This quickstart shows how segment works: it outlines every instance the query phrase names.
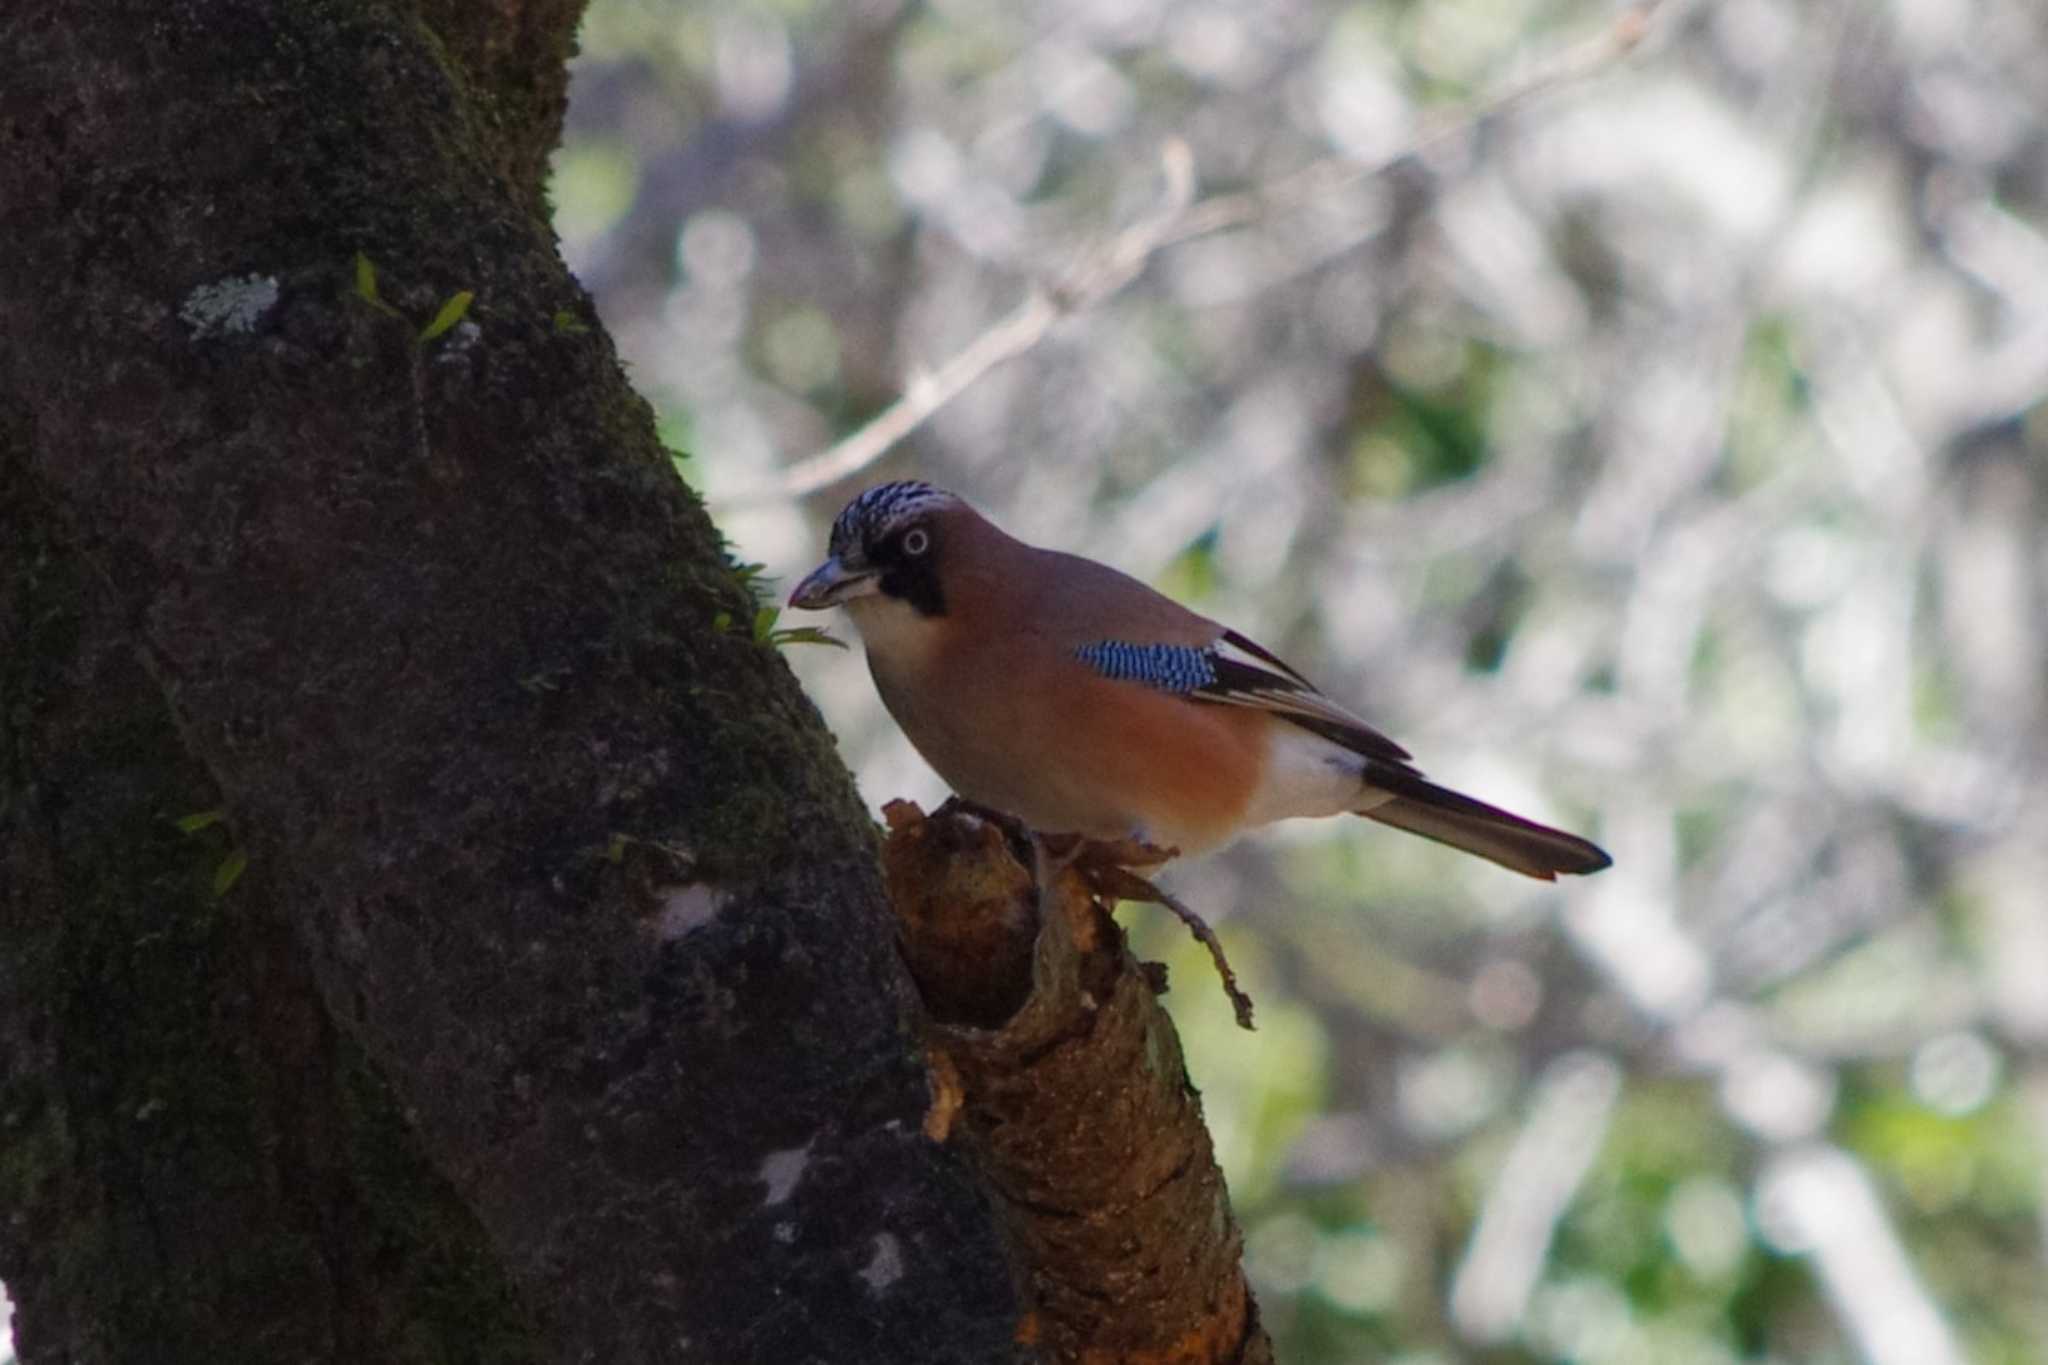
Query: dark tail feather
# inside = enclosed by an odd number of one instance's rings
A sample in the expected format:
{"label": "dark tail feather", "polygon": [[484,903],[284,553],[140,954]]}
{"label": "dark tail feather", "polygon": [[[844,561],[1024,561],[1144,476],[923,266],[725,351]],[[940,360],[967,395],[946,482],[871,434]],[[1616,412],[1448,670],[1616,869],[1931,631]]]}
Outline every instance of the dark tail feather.
{"label": "dark tail feather", "polygon": [[1385,803],[1359,813],[1377,821],[1442,843],[1535,878],[1553,881],[1558,873],[1589,874],[1610,866],[1610,856],[1588,840],[1532,821],[1405,773],[1394,797]]}

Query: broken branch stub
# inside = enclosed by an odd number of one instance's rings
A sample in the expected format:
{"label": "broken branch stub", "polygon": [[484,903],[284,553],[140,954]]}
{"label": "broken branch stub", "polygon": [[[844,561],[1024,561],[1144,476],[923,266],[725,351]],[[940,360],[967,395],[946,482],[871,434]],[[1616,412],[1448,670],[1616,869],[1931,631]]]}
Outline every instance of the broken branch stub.
{"label": "broken branch stub", "polygon": [[1242,1240],[1172,1023],[1155,999],[1154,985],[1080,871],[1061,865],[1038,887],[1000,827],[949,805],[929,818],[909,802],[890,805],[884,864],[905,958],[928,1006],[937,1122],[926,1122],[928,1135],[963,1142],[1000,1200],[1029,1311],[1018,1334],[1054,1359],[1125,1365],[1250,1365],[1273,1358],[1241,1265]]}

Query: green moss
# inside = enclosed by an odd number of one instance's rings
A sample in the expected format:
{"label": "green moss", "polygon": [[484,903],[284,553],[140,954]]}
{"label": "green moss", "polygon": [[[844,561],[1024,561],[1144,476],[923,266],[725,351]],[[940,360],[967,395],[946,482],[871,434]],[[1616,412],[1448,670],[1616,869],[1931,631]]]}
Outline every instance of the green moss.
{"label": "green moss", "polygon": [[7,933],[13,1066],[0,1076],[0,1204],[13,1218],[0,1232],[0,1263],[31,1313],[41,1304],[63,1304],[62,1340],[84,1357],[170,1362],[333,1357],[345,1340],[369,1358],[424,1364],[534,1360],[536,1338],[473,1218],[447,1188],[363,1059],[334,1032],[257,869],[224,905],[209,884],[232,835],[232,816],[181,831],[174,817],[226,806],[204,771],[186,755],[154,680],[143,672],[119,624],[93,616],[83,588],[88,576],[23,492],[1,429],[0,536],[25,549],[0,580],[0,632],[31,645],[0,662],[0,827],[14,880]]}
{"label": "green moss", "polygon": [[346,1149],[350,1152],[370,1244],[377,1258],[402,1258],[409,1266],[403,1359],[430,1365],[441,1362],[512,1365],[541,1358],[534,1326],[488,1250],[480,1231],[452,1189],[418,1157],[403,1117],[384,1085],[358,1050],[345,1042],[338,1049],[337,1084]]}

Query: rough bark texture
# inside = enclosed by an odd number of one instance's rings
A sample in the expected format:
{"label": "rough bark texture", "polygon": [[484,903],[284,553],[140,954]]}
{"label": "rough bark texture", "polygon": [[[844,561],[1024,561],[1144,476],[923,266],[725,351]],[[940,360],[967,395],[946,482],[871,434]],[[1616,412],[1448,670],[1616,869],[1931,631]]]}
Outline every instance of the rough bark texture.
{"label": "rough bark texture", "polygon": [[894,803],[884,857],[909,963],[933,1015],[934,1073],[944,1079],[926,1131],[966,1145],[998,1191],[1025,1285],[1027,1336],[1058,1358],[1100,1365],[1257,1365],[1273,1356],[1241,1268],[1241,1238],[1171,1020],[1157,1005],[1153,980],[1128,951],[1119,928],[1072,867],[1059,871],[1043,898],[1001,829],[951,806],[927,820],[910,803]]}
{"label": "rough bark texture", "polygon": [[[0,1229],[24,1360],[993,1361],[1018,1353],[1009,1260],[961,1154],[921,1134],[929,1094],[863,815],[815,717],[773,651],[717,623],[752,612],[552,246],[537,180],[558,120],[574,4],[512,0],[80,0],[0,8],[0,521]],[[431,341],[420,329],[459,290],[476,295],[465,322]],[[174,820],[218,808],[221,821],[185,834]],[[375,264],[375,301],[359,287],[358,254]]]}

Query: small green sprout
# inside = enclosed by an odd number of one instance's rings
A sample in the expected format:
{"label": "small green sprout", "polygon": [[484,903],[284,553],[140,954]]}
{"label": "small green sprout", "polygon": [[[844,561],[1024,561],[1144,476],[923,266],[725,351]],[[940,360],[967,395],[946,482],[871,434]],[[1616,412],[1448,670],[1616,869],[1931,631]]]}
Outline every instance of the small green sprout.
{"label": "small green sprout", "polygon": [[217,898],[224,897],[245,872],[248,865],[247,851],[238,847],[230,851],[216,868],[212,881],[213,894]]}
{"label": "small green sprout", "polygon": [[423,344],[436,339],[457,325],[465,316],[474,297],[474,291],[462,290],[450,297],[442,306],[435,316],[419,333],[419,341]]}
{"label": "small green sprout", "polygon": [[818,644],[844,649],[847,645],[821,628],[813,626],[776,628],[775,624],[781,609],[770,605],[758,609],[754,617],[753,634],[755,642],[777,648],[795,644]]}
{"label": "small green sprout", "polygon": [[[430,321],[418,330],[415,341],[423,345],[445,334],[464,319],[475,297],[473,290],[462,290],[448,298]],[[354,259],[354,289],[359,298],[383,314],[406,321],[400,310],[381,298],[377,266],[363,252],[357,252]]]}
{"label": "small green sprout", "polygon": [[[238,846],[231,848],[216,867],[211,880],[212,893],[216,899],[223,897],[236,883],[247,869],[249,859],[246,849]],[[227,816],[226,809],[217,807],[187,814],[172,820],[174,827],[187,836],[195,836],[210,828],[223,824]]]}
{"label": "small green sprout", "polygon": [[373,304],[381,303],[378,290],[376,266],[364,253],[358,252],[355,257],[355,286],[359,297]]}
{"label": "small green sprout", "polygon": [[[776,628],[781,609],[772,602],[774,579],[767,575],[765,564],[740,562],[727,555],[727,563],[740,585],[757,604],[751,620],[751,637],[755,643],[780,648],[794,644],[816,644],[846,649],[846,644],[819,627]],[[730,631],[734,625],[731,613],[720,611],[713,616],[712,629],[722,632]]]}
{"label": "small green sprout", "polygon": [[377,267],[365,254],[357,252],[354,265],[355,291],[362,300],[380,312],[402,320],[402,316],[397,309],[382,299],[379,291]]}
{"label": "small green sprout", "polygon": [[535,695],[545,692],[559,691],[561,687],[561,679],[571,671],[567,664],[533,672],[522,676],[515,681],[522,690]]}

